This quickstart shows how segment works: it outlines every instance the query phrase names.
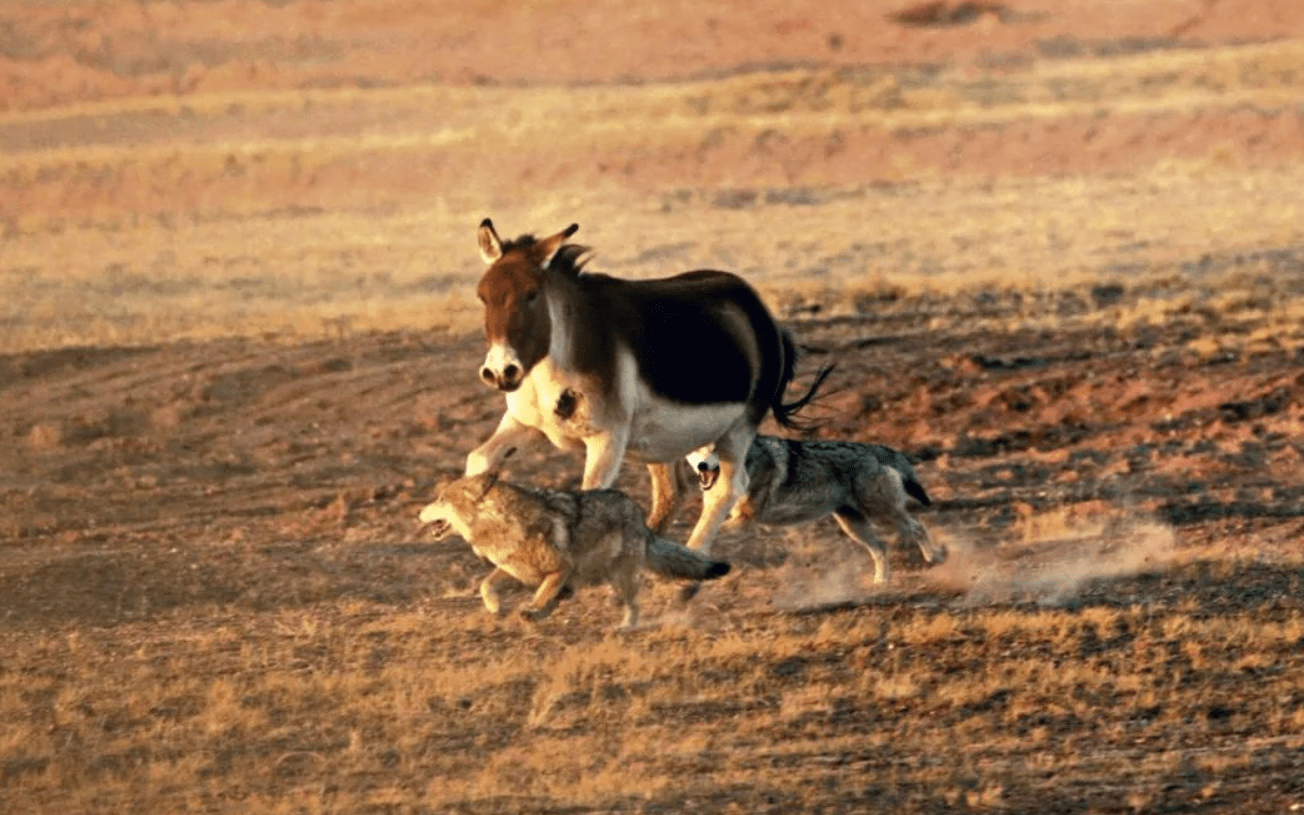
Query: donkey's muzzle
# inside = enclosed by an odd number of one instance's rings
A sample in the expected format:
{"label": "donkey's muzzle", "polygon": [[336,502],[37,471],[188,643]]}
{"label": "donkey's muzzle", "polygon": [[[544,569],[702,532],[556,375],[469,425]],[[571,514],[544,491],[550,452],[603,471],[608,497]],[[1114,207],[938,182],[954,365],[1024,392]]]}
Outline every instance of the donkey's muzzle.
{"label": "donkey's muzzle", "polygon": [[519,388],[523,379],[523,374],[520,368],[513,364],[508,364],[501,373],[497,372],[486,366],[481,369],[480,377],[488,385],[506,393],[513,392]]}

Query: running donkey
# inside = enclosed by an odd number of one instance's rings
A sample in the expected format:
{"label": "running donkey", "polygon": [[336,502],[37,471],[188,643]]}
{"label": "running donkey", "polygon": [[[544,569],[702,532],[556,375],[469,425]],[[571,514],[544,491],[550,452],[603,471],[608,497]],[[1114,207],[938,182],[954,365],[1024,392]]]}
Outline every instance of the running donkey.
{"label": "running donkey", "polygon": [[[722,488],[708,493],[687,545],[705,555],[719,526],[748,487],[743,459],[759,424],[770,412],[781,425],[793,426],[793,414],[810,402],[829,369],[823,369],[803,397],[789,403],[782,398],[794,375],[796,351],[792,337],[776,323],[756,292],[736,274],[702,269],[656,280],[630,281],[582,271],[588,248],[564,242],[579,228],[575,224],[543,240],[527,235],[504,243],[486,218],[477,231],[482,257],[489,266],[478,285],[488,349],[480,374],[484,382],[506,394],[506,411],[493,435],[467,457],[465,474],[474,475],[494,469],[506,451],[543,436],[560,448],[585,449],[583,490],[612,487],[626,454],[647,464],[652,480],[652,506],[647,525],[660,532],[681,496],[671,466],[692,451],[709,444],[718,456]],[[577,403],[585,408],[582,421],[573,416]]]}
{"label": "running donkey", "polygon": [[625,610],[620,629],[635,627],[640,613],[637,601],[641,571],[646,568],[663,577],[699,581],[721,577],[729,572],[730,566],[655,535],[644,523],[642,511],[631,499],[615,489],[574,492],[528,488],[500,481],[497,468],[474,476],[464,476],[442,486],[435,501],[426,506],[419,515],[421,522],[432,525],[436,541],[454,532],[470,543],[476,554],[491,561],[497,567],[480,584],[480,594],[487,610],[496,614],[501,606],[495,586],[509,576],[537,589],[531,605],[520,612],[525,619],[536,620],[548,616],[562,598],[581,587],[607,582]]}
{"label": "running donkey", "polygon": [[[769,526],[792,525],[817,520],[832,514],[845,533],[867,549],[875,564],[874,583],[885,583],[889,569],[884,545],[873,529],[870,518],[892,522],[902,542],[914,541],[928,563],[942,563],[948,554],[944,546],[933,543],[925,527],[906,512],[907,494],[926,506],[932,503],[905,454],[884,445],[842,441],[800,441],[757,435],[744,459],[750,484],[747,495],[737,503],[728,522],[731,528],[751,520]],[[713,452],[707,447],[693,452],[687,458],[699,473],[700,487],[709,494],[720,472]]]}

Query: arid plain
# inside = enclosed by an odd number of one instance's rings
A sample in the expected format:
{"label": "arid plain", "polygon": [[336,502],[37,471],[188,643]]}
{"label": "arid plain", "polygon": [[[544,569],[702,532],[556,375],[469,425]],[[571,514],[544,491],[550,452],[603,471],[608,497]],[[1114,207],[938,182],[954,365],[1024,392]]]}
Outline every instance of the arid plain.
{"label": "arid plain", "polygon": [[[101,3],[17,1],[0,12],[0,812],[454,813],[699,812],[1293,812],[1304,806],[1304,5],[1290,0],[1076,0],[1069,2],[622,3],[613,0],[438,4],[344,0]],[[805,348],[802,378],[836,361],[814,436],[887,442],[911,453],[935,504],[917,515],[953,552],[947,565],[927,569],[899,550],[892,584],[872,587],[869,561],[832,524],[726,533],[715,548],[736,570],[682,607],[673,587],[648,580],[641,629],[619,636],[605,591],[583,591],[538,625],[486,614],[473,591],[486,569],[463,543],[425,540],[415,513],[499,419],[502,398],[479,384],[476,223],[490,215],[504,235],[579,225],[598,271],[643,278],[701,267],[729,268],[751,279]],[[554,487],[578,482],[579,458],[542,447],[514,459],[510,478]],[[629,466],[620,485],[645,504],[647,475]],[[673,528],[682,540],[697,507]]]}

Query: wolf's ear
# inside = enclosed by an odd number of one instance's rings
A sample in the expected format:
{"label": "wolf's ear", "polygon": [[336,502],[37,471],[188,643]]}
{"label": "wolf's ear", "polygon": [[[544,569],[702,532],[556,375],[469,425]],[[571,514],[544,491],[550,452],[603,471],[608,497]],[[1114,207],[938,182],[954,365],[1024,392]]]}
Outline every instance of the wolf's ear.
{"label": "wolf's ear", "polygon": [[502,243],[494,228],[491,219],[485,218],[481,223],[477,231],[479,247],[482,257],[486,263],[491,265],[503,255]]}

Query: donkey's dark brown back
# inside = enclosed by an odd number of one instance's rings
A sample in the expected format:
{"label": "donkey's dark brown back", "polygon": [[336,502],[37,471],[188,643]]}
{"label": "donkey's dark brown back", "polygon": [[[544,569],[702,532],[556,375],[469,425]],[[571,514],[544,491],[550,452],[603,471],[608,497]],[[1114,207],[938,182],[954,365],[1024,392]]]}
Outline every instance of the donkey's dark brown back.
{"label": "donkey's dark brown back", "polygon": [[823,372],[804,397],[790,404],[783,401],[784,392],[795,376],[796,348],[789,333],[778,325],[754,289],[734,273],[710,270],[696,270],[660,280],[629,281],[598,274],[579,275],[575,280],[586,304],[585,310],[603,317],[606,325],[581,341],[593,355],[590,362],[599,367],[609,339],[617,338],[635,355],[643,380],[660,396],[686,404],[748,402],[750,420],[758,424],[770,410],[781,423],[793,425],[792,415],[809,401],[827,372]]}
{"label": "donkey's dark brown back", "polygon": [[766,310],[749,286],[735,276],[724,272],[698,271],[660,280],[626,281],[603,275],[584,275],[577,280],[579,294],[602,328],[577,337],[577,356],[596,362],[611,349],[600,347],[616,339],[631,351],[637,361],[642,378],[655,393],[686,405],[747,401],[758,392],[758,385],[769,389],[778,369],[768,376],[766,361],[777,345]]}

